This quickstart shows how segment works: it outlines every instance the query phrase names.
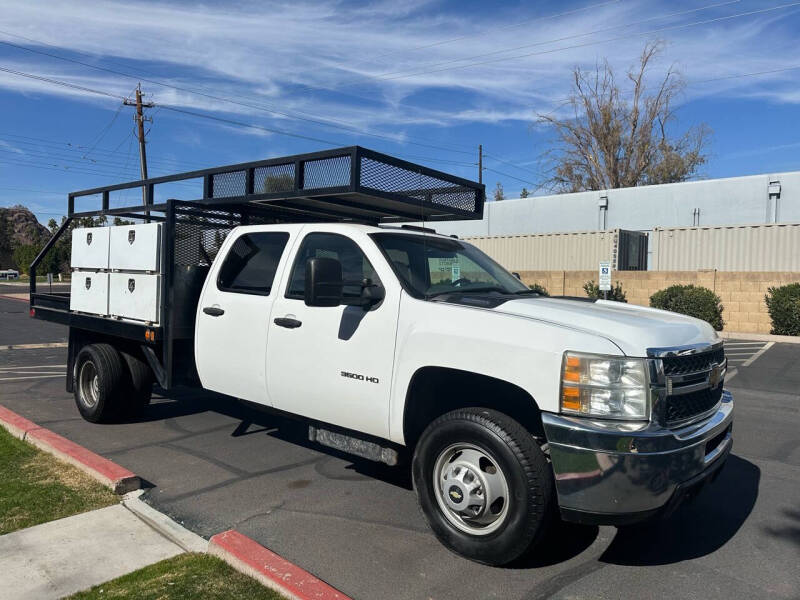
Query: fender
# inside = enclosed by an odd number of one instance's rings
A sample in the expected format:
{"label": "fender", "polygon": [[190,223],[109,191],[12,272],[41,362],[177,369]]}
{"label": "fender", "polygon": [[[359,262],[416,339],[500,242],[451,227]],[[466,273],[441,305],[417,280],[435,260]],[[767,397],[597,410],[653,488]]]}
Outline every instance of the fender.
{"label": "fender", "polygon": [[403,423],[407,393],[414,374],[423,367],[440,367],[472,372],[504,381],[524,390],[535,399],[542,411],[558,412],[559,377],[563,351],[580,347],[583,351],[604,354],[620,354],[619,348],[610,341],[599,335],[492,310],[416,299],[404,293],[401,300],[395,356],[395,367],[392,387],[389,430],[392,442],[404,445]]}

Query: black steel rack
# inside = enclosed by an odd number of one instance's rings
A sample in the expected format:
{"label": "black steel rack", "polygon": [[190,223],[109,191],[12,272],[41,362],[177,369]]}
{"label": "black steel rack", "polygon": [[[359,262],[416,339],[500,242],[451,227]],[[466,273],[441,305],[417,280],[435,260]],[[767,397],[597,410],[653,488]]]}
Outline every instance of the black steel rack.
{"label": "black steel rack", "polygon": [[[205,169],[69,193],[67,217],[58,231],[54,234],[31,265],[30,306],[32,316],[70,326],[70,340],[84,332],[129,340],[142,348],[163,388],[168,389],[186,378],[176,377],[178,357],[185,352],[191,354],[196,304],[205,274],[229,231],[237,225],[294,222],[332,222],[379,223],[481,219],[486,192],[483,185],[361,147],[352,147]],[[156,326],[69,311],[69,294],[36,292],[36,268],[77,218],[117,216],[140,222],[163,221],[161,322]],[[143,203],[132,206],[120,200],[128,190],[143,190]],[[76,201],[93,203],[91,210],[76,210]],[[182,187],[180,200],[175,198],[175,183]],[[170,195],[163,203],[154,200],[166,194]]]}

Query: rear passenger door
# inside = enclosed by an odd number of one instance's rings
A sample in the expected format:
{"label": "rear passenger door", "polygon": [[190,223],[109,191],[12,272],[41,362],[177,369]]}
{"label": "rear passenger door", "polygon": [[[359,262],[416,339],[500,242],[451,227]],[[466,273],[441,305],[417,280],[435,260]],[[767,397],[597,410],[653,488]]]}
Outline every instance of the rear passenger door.
{"label": "rear passenger door", "polygon": [[265,405],[272,405],[267,392],[265,365],[269,317],[277,291],[274,287],[283,264],[290,237],[289,231],[244,231],[229,243],[226,239],[226,251],[221,261],[216,261],[206,281],[199,305],[196,322],[195,353],[199,377],[204,388]]}

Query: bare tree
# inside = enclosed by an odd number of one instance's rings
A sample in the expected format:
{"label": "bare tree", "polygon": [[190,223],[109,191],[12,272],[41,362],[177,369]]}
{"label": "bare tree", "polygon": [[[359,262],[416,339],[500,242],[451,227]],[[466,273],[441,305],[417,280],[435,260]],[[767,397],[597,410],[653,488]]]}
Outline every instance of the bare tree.
{"label": "bare tree", "polygon": [[[553,165],[549,182],[551,188],[566,192],[593,190],[685,181],[694,175],[707,159],[706,149],[710,136],[710,129],[704,124],[686,129],[683,133],[674,133],[676,117],[673,103],[686,85],[680,74],[671,67],[653,90],[648,90],[646,82],[652,59],[661,51],[662,43],[656,42],[646,44],[636,66],[628,70],[626,77],[631,88],[628,92],[622,90],[609,63],[605,61],[589,72],[576,68],[573,73],[573,91],[567,103],[573,111],[569,118],[560,118],[551,113],[538,115],[538,123],[554,128],[557,141],[556,148],[547,154]],[[622,97],[629,94],[633,97],[628,101]]]}
{"label": "bare tree", "polygon": [[496,187],[494,191],[494,200],[497,201],[501,201],[505,199],[504,190],[501,182],[497,182]]}

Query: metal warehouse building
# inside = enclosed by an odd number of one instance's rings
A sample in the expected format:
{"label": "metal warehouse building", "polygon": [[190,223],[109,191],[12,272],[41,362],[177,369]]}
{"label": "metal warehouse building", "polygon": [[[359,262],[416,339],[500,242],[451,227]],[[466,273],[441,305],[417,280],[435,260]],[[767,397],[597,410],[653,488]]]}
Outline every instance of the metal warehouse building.
{"label": "metal warehouse building", "polygon": [[[647,269],[691,270],[709,268],[723,270],[797,270],[800,259],[800,224],[800,212],[800,171],[780,173],[534,197],[486,203],[482,221],[437,223],[435,228],[440,232],[474,240],[497,258],[515,255],[528,258],[507,266],[521,270],[542,268],[541,261],[528,251],[520,254],[523,244],[526,248],[543,247],[539,234],[575,232],[576,248],[561,238],[558,244],[571,254],[567,266],[560,264],[552,268],[585,269],[597,267],[597,254],[578,252],[578,246],[605,247],[609,233],[620,230],[647,232],[649,237]],[[603,237],[602,243],[587,240],[587,236]],[[602,259],[611,259],[604,250]]]}

